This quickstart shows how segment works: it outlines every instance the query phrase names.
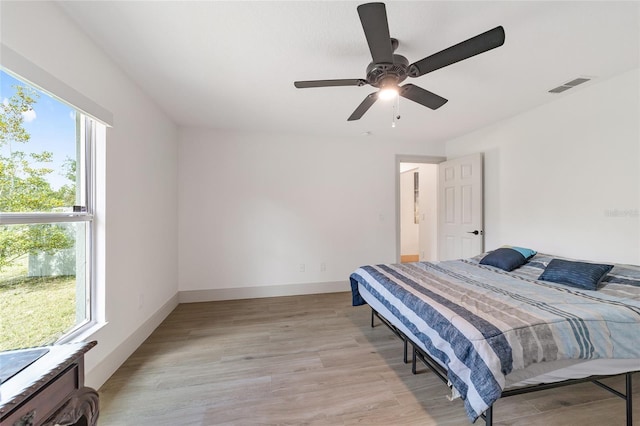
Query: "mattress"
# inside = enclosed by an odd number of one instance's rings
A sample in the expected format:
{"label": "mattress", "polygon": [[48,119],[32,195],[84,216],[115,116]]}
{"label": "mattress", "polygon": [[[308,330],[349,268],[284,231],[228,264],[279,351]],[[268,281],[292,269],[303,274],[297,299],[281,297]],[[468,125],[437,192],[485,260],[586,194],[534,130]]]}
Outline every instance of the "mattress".
{"label": "mattress", "polygon": [[[546,362],[533,364],[523,369],[513,371],[506,376],[505,389],[509,389],[546,383],[554,383],[566,380],[583,378],[591,376],[619,374],[640,369],[640,358],[632,358],[630,359],[604,359],[582,360],[578,359]],[[412,332],[379,301],[369,293],[367,289],[359,284],[360,294],[370,307],[381,315],[424,351],[429,354],[427,349]],[[439,360],[433,359],[444,368],[447,368]]]}
{"label": "mattress", "polygon": [[499,398],[504,389],[536,383],[555,381],[598,374],[611,374],[639,370],[640,347],[637,343],[637,331],[640,327],[640,268],[627,265],[616,265],[597,291],[583,290],[538,280],[539,275],[553,257],[540,254],[535,257],[526,265],[510,273],[478,263],[480,257],[435,263],[421,262],[410,264],[366,265],[351,275],[354,298],[361,297],[446,369],[449,381],[463,399],[469,418],[473,421]]}

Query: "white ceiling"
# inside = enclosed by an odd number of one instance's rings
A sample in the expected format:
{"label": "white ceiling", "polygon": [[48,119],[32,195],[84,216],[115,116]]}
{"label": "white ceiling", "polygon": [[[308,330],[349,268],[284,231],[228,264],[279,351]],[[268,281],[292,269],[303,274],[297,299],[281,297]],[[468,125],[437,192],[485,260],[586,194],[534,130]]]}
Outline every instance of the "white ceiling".
{"label": "white ceiling", "polygon": [[[615,75],[639,66],[640,40],[640,2],[587,1],[549,2],[463,1],[386,2],[391,36],[401,41],[397,52],[413,62],[502,24],[507,38],[501,47],[408,81],[450,100],[436,112],[402,98],[400,102],[401,119],[396,128],[391,129],[392,105],[378,101],[359,121],[347,122],[347,118],[365,97],[376,90],[372,86],[295,89],[294,80],[365,78],[365,69],[371,59],[356,8],[361,2],[303,1],[299,2],[137,1],[59,1],[62,8],[179,125],[265,132],[305,133],[350,138],[368,132],[397,140],[445,141],[554,100]],[[582,75],[596,79],[562,94],[548,94],[548,90]]]}

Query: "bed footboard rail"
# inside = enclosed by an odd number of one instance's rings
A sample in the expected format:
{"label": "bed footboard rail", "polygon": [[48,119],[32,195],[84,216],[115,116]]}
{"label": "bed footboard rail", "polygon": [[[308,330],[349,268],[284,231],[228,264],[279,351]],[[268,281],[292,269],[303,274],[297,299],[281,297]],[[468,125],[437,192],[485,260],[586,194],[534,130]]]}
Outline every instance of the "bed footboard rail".
{"label": "bed footboard rail", "polygon": [[[546,383],[504,390],[501,395],[501,398],[561,387],[587,382],[591,382],[615,395],[625,400],[626,422],[626,426],[633,426],[632,393],[632,376],[636,371],[619,374],[593,376],[577,379],[573,379],[552,383]],[[447,371],[427,353],[401,331],[371,307],[371,327],[374,328],[374,318],[376,317],[404,342],[404,362],[408,363],[408,344],[411,343],[412,348],[412,373],[417,375],[417,361],[419,360],[442,381],[448,385]],[[625,393],[620,392],[599,381],[606,378],[616,377],[621,375],[625,375]],[[493,418],[493,406],[490,406],[480,417],[485,420],[485,426],[492,426]]]}
{"label": "bed footboard rail", "polygon": [[[632,376],[634,372],[628,372],[616,375],[604,376],[591,376],[579,379],[572,379],[554,383],[547,383],[512,389],[503,391],[501,398],[550,389],[587,382],[591,382],[597,385],[611,393],[625,400],[626,426],[633,426],[632,399]],[[615,377],[623,374],[625,377],[625,393],[620,392],[601,382],[602,379]],[[492,406],[487,411],[491,416]],[[491,425],[488,421],[486,424]]]}
{"label": "bed footboard rail", "polygon": [[629,373],[625,373],[626,378],[625,381],[625,392],[624,394],[604,384],[597,380],[594,380],[593,383],[603,388],[613,394],[625,400],[626,402],[626,412],[627,426],[632,426],[633,422],[632,418],[633,414],[632,405],[632,372],[627,372]]}
{"label": "bed footboard rail", "polygon": [[409,340],[407,336],[400,330],[392,324],[385,318],[372,308],[371,309],[371,328],[375,328],[374,318],[376,317],[383,323],[399,338],[403,341],[404,350],[403,353],[403,361],[406,365],[408,362],[408,348]]}

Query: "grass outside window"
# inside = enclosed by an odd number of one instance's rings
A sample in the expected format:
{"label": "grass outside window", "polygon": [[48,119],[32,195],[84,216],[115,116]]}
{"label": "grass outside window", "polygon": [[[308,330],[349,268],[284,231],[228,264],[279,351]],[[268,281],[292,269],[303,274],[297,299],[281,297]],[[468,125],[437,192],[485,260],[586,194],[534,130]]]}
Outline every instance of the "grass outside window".
{"label": "grass outside window", "polygon": [[40,277],[29,277],[27,272],[28,266],[28,256],[23,256],[0,273],[0,350],[5,350],[46,345],[54,342],[75,325],[75,312],[76,280],[74,276]]}

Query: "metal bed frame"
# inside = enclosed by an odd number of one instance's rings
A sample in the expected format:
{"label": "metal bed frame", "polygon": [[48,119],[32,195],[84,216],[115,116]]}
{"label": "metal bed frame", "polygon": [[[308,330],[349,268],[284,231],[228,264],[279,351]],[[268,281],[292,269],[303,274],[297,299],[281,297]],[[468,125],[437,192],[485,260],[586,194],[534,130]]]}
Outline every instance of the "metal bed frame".
{"label": "metal bed frame", "polygon": [[[563,381],[552,383],[545,383],[506,390],[501,393],[501,398],[556,388],[586,382],[591,382],[599,386],[613,394],[625,400],[626,410],[626,426],[633,426],[632,399],[632,376],[634,372],[628,372],[620,374],[591,376],[579,379],[570,379]],[[399,338],[403,341],[404,349],[403,359],[404,363],[408,363],[408,345],[410,342],[413,348],[412,355],[412,373],[417,375],[417,361],[418,359],[428,368],[441,380],[445,383],[448,383],[447,374],[447,370],[443,367],[382,315],[371,307],[371,327],[375,328],[374,319],[376,317],[384,324]],[[620,392],[600,382],[601,379],[614,377],[625,375],[625,393]],[[493,422],[493,406],[490,406],[480,417],[484,419],[486,426],[492,426]]]}

